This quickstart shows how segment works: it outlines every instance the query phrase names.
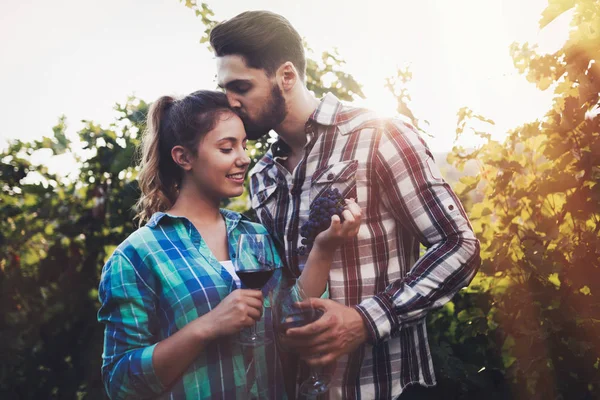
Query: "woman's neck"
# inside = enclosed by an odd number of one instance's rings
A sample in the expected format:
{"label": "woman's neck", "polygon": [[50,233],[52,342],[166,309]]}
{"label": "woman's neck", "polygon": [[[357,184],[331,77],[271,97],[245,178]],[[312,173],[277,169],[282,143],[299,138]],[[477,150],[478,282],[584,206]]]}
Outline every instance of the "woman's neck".
{"label": "woman's neck", "polygon": [[211,225],[220,222],[222,218],[219,208],[219,201],[208,198],[200,193],[197,188],[192,185],[186,185],[184,182],[174,205],[169,211],[170,214],[186,217],[196,225]]}

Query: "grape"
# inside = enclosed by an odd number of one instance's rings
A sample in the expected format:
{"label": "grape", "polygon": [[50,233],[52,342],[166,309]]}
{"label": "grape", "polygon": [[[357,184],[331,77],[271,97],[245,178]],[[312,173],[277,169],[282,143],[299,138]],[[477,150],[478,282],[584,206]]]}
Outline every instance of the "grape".
{"label": "grape", "polygon": [[302,245],[298,249],[298,255],[306,255],[311,250],[317,235],[323,231],[329,228],[332,215],[338,215],[343,222],[342,213],[345,207],[344,199],[338,189],[334,189],[327,189],[323,194],[313,201],[310,207],[308,220],[300,227],[300,233],[303,238],[301,241]]}

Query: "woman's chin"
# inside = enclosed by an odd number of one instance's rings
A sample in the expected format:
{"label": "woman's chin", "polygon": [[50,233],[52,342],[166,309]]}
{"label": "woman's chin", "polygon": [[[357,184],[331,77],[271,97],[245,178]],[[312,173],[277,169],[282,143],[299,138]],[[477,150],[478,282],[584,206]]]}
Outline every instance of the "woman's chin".
{"label": "woman's chin", "polygon": [[232,190],[226,197],[230,199],[233,198],[235,198],[241,196],[244,192],[244,188],[242,187],[238,190]]}

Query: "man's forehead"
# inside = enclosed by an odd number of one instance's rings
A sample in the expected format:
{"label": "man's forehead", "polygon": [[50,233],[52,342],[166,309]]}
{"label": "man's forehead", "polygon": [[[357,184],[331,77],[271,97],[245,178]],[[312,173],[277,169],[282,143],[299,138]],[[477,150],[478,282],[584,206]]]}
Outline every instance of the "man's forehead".
{"label": "man's forehead", "polygon": [[247,66],[243,57],[238,55],[225,55],[227,56],[217,57],[217,84],[222,87],[233,81],[240,80],[252,80],[265,73],[259,69],[250,68]]}

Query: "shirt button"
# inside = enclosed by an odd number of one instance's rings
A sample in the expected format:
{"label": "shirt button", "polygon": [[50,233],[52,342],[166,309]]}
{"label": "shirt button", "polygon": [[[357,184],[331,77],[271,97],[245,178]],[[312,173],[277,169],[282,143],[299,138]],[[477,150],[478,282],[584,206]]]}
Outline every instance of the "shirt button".
{"label": "shirt button", "polygon": [[299,195],[301,192],[301,187],[295,187],[291,190],[291,194],[294,195]]}
{"label": "shirt button", "polygon": [[333,180],[335,175],[333,173],[329,173],[327,177],[327,179],[331,181],[332,180]]}

